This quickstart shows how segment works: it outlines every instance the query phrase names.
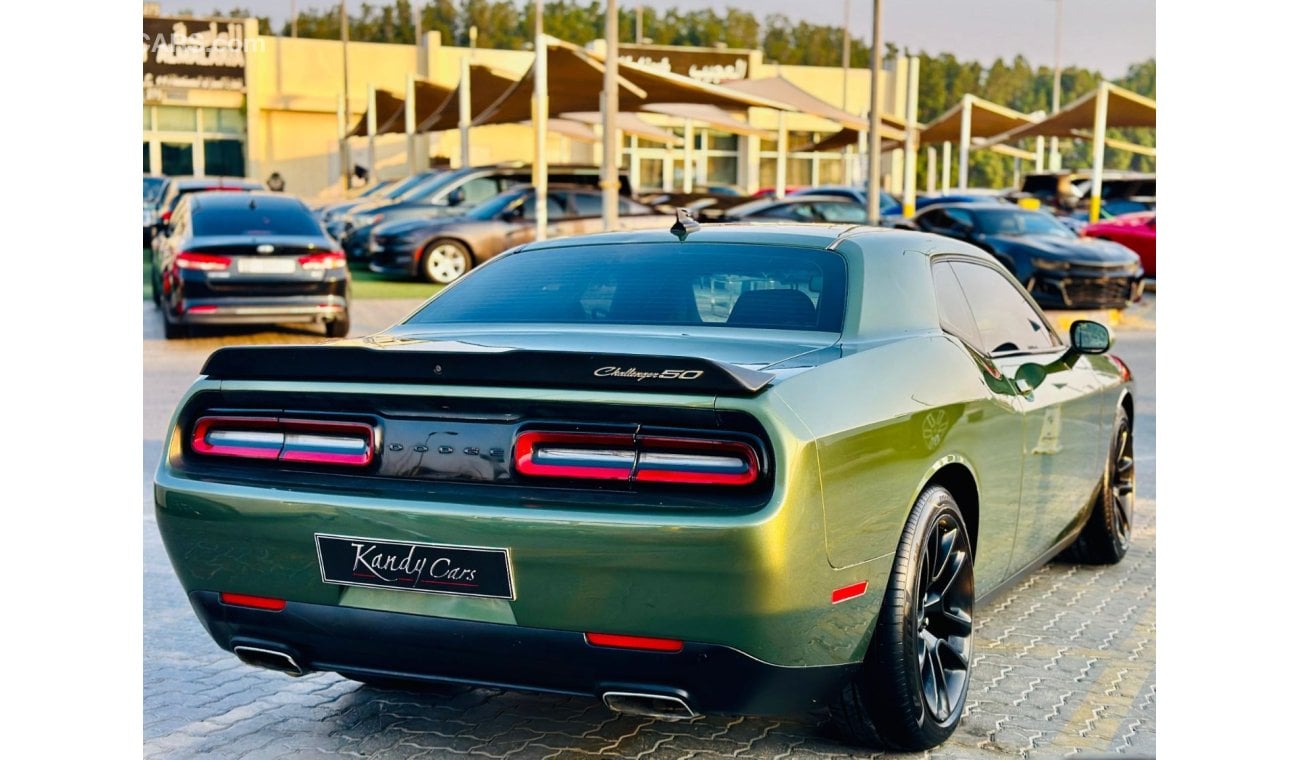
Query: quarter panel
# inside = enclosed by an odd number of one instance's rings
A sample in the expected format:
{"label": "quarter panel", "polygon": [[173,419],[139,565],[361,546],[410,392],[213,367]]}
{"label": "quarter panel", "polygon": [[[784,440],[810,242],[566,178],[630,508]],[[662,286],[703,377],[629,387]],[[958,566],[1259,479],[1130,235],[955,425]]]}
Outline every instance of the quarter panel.
{"label": "quarter panel", "polygon": [[969,462],[980,491],[980,523],[976,562],[977,592],[995,585],[1005,577],[1015,535],[1021,476],[1020,447],[1022,420],[1009,386],[1001,382],[997,393],[988,384],[999,380],[986,375],[970,352],[953,339],[938,332],[879,345],[785,381],[773,391],[796,411],[816,439],[822,483],[827,557],[833,567],[842,568],[893,554],[914,500],[930,475],[945,461]]}

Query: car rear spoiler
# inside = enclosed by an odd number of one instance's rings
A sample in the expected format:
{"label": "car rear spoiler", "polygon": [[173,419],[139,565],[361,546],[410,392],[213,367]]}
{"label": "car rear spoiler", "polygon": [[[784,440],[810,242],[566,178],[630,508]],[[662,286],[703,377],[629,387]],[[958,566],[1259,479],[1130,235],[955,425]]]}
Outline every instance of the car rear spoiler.
{"label": "car rear spoiler", "polygon": [[201,373],[214,380],[251,380],[478,385],[603,390],[608,389],[743,396],[757,394],[773,380],[773,375],[726,363],[689,357],[522,350],[516,349],[497,352],[457,352],[322,345],[318,346],[260,346],[220,348],[209,357]]}

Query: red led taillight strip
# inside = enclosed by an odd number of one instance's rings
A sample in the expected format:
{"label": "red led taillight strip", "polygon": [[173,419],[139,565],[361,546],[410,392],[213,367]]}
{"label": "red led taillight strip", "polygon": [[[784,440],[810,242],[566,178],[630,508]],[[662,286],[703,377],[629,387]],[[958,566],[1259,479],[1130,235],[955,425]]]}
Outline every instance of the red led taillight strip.
{"label": "red led taillight strip", "polygon": [[371,425],[363,423],[264,417],[211,416],[200,418],[195,424],[190,444],[196,453],[204,455],[351,466],[366,466],[373,460],[375,448],[375,430]]}
{"label": "red led taillight strip", "polygon": [[755,449],[747,443],[723,440],[649,436],[628,434],[528,431],[518,435],[515,442],[515,467],[524,476],[682,484],[744,486],[756,481],[759,474],[759,460]]}

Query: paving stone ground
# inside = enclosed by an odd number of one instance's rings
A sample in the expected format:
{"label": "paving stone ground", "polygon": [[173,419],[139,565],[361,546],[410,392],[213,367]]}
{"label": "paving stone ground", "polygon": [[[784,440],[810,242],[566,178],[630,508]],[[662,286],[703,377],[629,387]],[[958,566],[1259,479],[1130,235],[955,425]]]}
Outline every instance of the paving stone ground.
{"label": "paving stone ground", "polygon": [[[1119,324],[1116,349],[1139,378],[1135,440],[1140,479],[1132,548],[1123,563],[1108,568],[1051,563],[978,610],[972,683],[963,721],[956,734],[939,749],[916,755],[884,755],[845,746],[816,719],[700,718],[690,722],[666,722],[615,715],[595,700],[451,687],[421,693],[380,691],[323,672],[297,679],[245,666],[213,643],[196,620],[172,572],[154,522],[148,483],[161,451],[161,436],[176,402],[208,354],[219,345],[315,340],[311,332],[240,331],[234,334],[208,334],[186,341],[164,341],[152,305],[145,304],[144,578],[144,755],[149,758],[311,758],[324,757],[441,758],[455,755],[518,759],[609,757],[706,759],[724,757],[784,758],[845,757],[960,758],[1154,756],[1156,749],[1156,642],[1155,355],[1154,303],[1147,303],[1140,319]],[[362,301],[356,305],[354,335],[384,327],[416,305],[406,301]]]}

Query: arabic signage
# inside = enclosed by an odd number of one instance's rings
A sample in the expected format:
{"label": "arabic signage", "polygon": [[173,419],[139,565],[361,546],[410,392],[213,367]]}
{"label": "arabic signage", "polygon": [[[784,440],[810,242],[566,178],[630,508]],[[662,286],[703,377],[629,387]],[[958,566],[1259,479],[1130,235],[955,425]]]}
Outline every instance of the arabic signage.
{"label": "arabic signage", "polygon": [[667,46],[626,44],[619,46],[619,61],[630,62],[689,77],[713,85],[728,80],[749,78],[750,51],[739,49],[686,48]]}
{"label": "arabic signage", "polygon": [[243,92],[245,88],[245,56],[248,51],[244,22],[238,20],[185,18],[145,17],[143,21],[142,49],[144,89],[148,92],[163,89],[192,89]]}

